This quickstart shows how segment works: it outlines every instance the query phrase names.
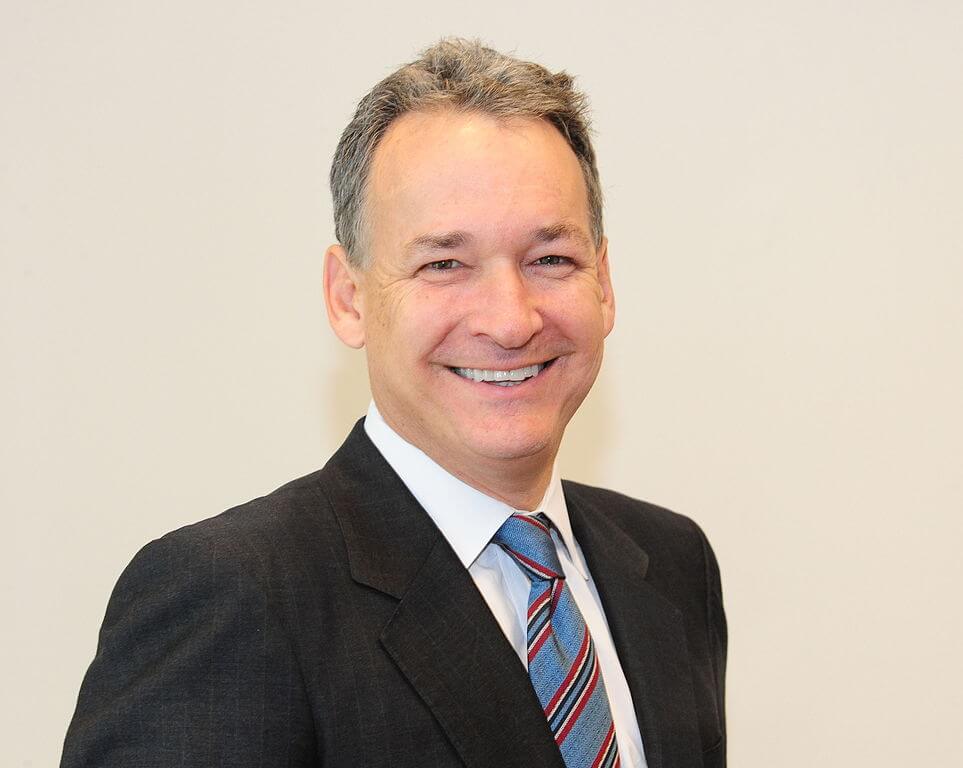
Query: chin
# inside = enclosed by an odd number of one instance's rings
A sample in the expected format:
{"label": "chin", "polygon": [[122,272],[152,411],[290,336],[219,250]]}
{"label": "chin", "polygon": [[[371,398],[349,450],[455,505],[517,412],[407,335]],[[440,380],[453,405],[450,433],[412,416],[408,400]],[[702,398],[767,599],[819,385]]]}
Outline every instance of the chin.
{"label": "chin", "polygon": [[530,458],[542,454],[547,454],[553,457],[559,441],[552,430],[527,428],[521,425],[514,424],[490,428],[482,426],[477,427],[465,435],[465,444],[471,447],[472,453],[494,460],[506,460]]}

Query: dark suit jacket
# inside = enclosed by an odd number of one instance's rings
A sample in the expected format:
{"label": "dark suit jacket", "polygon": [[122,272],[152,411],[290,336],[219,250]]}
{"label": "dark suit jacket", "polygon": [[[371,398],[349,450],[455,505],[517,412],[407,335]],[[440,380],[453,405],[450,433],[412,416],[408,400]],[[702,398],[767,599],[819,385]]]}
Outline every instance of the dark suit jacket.
{"label": "dark suit jacket", "polygon": [[[96,656],[84,680],[64,748],[62,767],[243,766],[471,766],[475,768],[564,767],[526,672],[453,550],[367,437],[360,422],[324,469],[221,515],[174,532],[146,546],[123,573],[109,602]],[[716,767],[725,765],[724,684],[726,633],[717,565],[703,533],[684,516],[604,490],[566,482],[564,490],[573,527],[599,590],[618,653],[632,693],[650,768]]]}

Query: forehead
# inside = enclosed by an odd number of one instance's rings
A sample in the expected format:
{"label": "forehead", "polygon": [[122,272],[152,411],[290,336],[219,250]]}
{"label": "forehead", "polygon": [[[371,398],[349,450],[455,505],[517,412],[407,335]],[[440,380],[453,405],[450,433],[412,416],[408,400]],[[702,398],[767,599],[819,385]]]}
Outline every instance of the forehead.
{"label": "forehead", "polygon": [[371,169],[368,196],[374,234],[384,237],[409,236],[414,229],[431,230],[466,229],[482,234],[484,229],[506,230],[516,226],[528,232],[535,227],[552,225],[560,220],[574,221],[589,230],[587,193],[579,160],[558,130],[547,121],[527,118],[498,118],[486,114],[445,111],[407,113],[392,124],[376,150]]}

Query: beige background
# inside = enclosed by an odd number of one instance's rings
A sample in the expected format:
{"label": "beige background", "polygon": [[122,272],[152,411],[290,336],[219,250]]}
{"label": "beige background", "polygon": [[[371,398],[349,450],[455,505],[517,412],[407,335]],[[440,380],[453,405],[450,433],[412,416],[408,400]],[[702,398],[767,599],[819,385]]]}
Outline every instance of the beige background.
{"label": "beige background", "polygon": [[733,767],[960,765],[963,711],[961,561],[963,497],[963,3],[930,1],[474,3],[140,2],[2,2],[0,18],[0,246],[2,515],[0,746],[3,766],[54,765],[111,587],[132,554],[150,538],[248,499],[322,464],[368,401],[362,357],[339,346],[322,318],[320,258],[333,233],[325,173],[338,136],[363,91],[442,33],[470,35],[576,74],[593,98],[619,309],[603,375],[571,429],[562,462],[566,475],[656,501],[697,517],[714,542],[723,571],[731,633],[728,694]]}

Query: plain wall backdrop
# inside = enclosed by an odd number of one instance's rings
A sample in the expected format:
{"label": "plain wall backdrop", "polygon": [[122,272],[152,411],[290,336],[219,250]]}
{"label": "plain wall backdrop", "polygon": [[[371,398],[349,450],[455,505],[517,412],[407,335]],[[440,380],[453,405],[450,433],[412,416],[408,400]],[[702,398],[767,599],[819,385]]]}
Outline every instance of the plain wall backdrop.
{"label": "plain wall backdrop", "polygon": [[325,324],[320,260],[334,233],[325,175],[338,138],[363,92],[442,35],[479,36],[496,47],[574,73],[592,99],[619,313],[602,376],[570,429],[561,459],[564,475],[660,503],[696,518],[709,534],[721,563],[730,626],[729,715],[731,765],[741,767],[961,765],[963,524],[963,4],[955,1],[661,2],[266,2],[0,2],[0,458],[2,464],[0,753],[5,766],[54,766],[111,588],[133,553],[150,539],[263,493],[322,464],[367,404],[363,354],[342,348]]}

